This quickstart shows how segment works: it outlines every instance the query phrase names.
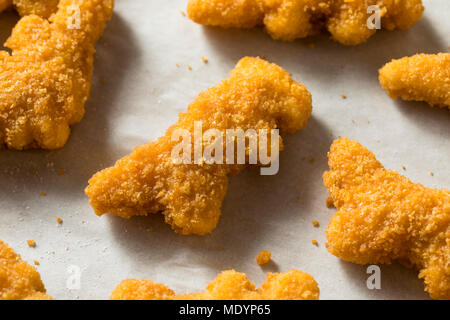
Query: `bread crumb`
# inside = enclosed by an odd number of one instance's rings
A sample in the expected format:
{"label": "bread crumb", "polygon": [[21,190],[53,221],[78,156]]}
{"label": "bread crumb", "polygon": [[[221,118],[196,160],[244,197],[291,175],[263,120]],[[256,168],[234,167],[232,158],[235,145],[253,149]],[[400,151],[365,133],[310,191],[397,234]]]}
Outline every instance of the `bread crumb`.
{"label": "bread crumb", "polygon": [[224,248],[219,247],[218,250],[219,252],[224,250],[222,249]]}
{"label": "bread crumb", "polygon": [[152,232],[154,231],[154,228],[153,227],[149,227],[148,226],[147,231]]}
{"label": "bread crumb", "polygon": [[319,244],[317,240],[312,240],[312,244],[316,246],[320,245]]}
{"label": "bread crumb", "polygon": [[334,208],[334,202],[331,196],[327,198],[326,201],[326,206],[329,208]]}
{"label": "bread crumb", "polygon": [[309,160],[310,163],[313,163],[317,160],[313,157],[311,157]]}
{"label": "bread crumb", "polygon": [[428,173],[432,176],[434,176],[434,175],[433,171],[431,171]]}
{"label": "bread crumb", "polygon": [[187,65],[187,68],[190,72],[192,69],[191,65]]}
{"label": "bread crumb", "polygon": [[257,256],[256,258],[257,264],[261,266],[262,265],[267,264],[271,259],[271,252],[270,252],[267,250],[262,250]]}
{"label": "bread crumb", "polygon": [[202,55],[201,59],[205,64],[208,63],[208,59],[203,56]]}
{"label": "bread crumb", "polygon": [[29,247],[34,247],[32,248],[36,247],[36,242],[33,240],[27,240],[27,243]]}
{"label": "bread crumb", "polygon": [[319,227],[320,225],[318,221],[316,220],[315,219],[312,223],[313,226],[315,227]]}
{"label": "bread crumb", "polygon": [[63,221],[60,217],[56,217],[56,221],[60,224],[62,224]]}
{"label": "bread crumb", "polygon": [[180,66],[180,64],[178,63],[176,63],[176,67],[179,68]]}
{"label": "bread crumb", "polygon": [[185,12],[181,10],[180,12],[183,17],[186,17],[186,13]]}
{"label": "bread crumb", "polygon": [[42,196],[46,196],[46,193],[42,191],[43,192],[40,192],[41,197]]}
{"label": "bread crumb", "polygon": [[35,260],[34,261],[35,266],[36,265],[40,265],[39,261]]}
{"label": "bread crumb", "polygon": [[345,94],[341,94],[341,98],[343,99],[347,99],[347,96]]}
{"label": "bread crumb", "polygon": [[64,169],[60,169],[58,172],[58,176],[62,176],[65,172],[65,170]]}
{"label": "bread crumb", "polygon": [[404,170],[406,170],[405,164],[404,166],[402,163],[401,168]]}

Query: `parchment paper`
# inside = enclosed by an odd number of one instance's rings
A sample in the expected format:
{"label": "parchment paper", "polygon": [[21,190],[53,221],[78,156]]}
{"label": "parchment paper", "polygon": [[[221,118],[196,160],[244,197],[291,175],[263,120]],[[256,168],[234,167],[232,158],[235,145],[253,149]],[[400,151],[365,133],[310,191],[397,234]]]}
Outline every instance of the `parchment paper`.
{"label": "parchment paper", "polygon": [[[180,293],[201,290],[222,270],[233,268],[247,274],[258,286],[265,278],[265,273],[297,268],[313,275],[320,285],[322,299],[426,299],[422,281],[417,279],[417,272],[395,264],[381,267],[381,290],[369,290],[366,285],[367,267],[344,262],[328,253],[325,247],[325,229],[336,210],[325,207],[327,192],[322,183],[322,174],[327,168],[327,152],[333,140],[340,136],[346,136],[367,146],[387,168],[398,170],[406,176],[429,187],[450,187],[450,112],[446,109],[430,108],[427,104],[391,100],[377,82],[378,68],[392,59],[421,52],[429,53],[446,52],[450,43],[450,3],[446,0],[426,0],[424,17],[409,31],[379,32],[366,43],[356,47],[346,47],[332,41],[325,35],[287,43],[273,40],[261,30],[225,30],[199,26],[179,13],[186,7],[186,0],[116,0],[115,14],[97,48],[92,94],[86,106],[86,116],[73,130],[69,143],[59,151],[0,151],[0,238],[11,245],[27,262],[40,261],[38,268],[49,294],[58,299],[106,299],[117,284],[125,278],[145,278],[164,283]],[[218,228],[208,237],[178,236],[164,223],[161,215],[127,220],[108,216],[96,217],[83,191],[91,175],[112,164],[135,147],[163,134],[198,93],[225,78],[240,58],[247,55],[263,57],[282,66],[307,87],[313,95],[314,111],[308,125],[303,131],[285,139],[286,147],[282,153],[279,174],[275,176],[259,176],[259,170],[249,170],[232,179]],[[273,263],[263,268],[256,265],[255,257],[262,248],[273,253]],[[4,14],[0,17],[3,42],[17,18],[12,14]],[[81,285],[79,289],[70,289],[70,277],[71,265],[81,269]],[[28,248],[27,239],[36,240],[37,248]],[[321,223],[318,229],[311,225],[315,218]],[[57,215],[65,221],[61,226],[56,221]],[[210,61],[206,64],[200,59],[203,55]],[[310,242],[318,239],[318,248]]]}

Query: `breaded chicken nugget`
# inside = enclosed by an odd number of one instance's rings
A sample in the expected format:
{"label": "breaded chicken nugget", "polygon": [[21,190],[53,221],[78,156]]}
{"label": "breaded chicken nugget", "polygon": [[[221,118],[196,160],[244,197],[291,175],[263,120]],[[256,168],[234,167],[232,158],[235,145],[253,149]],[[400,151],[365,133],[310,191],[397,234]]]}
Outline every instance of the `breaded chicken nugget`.
{"label": "breaded chicken nugget", "polygon": [[50,15],[56,12],[58,6],[59,0],[13,0],[13,4],[18,12],[20,16],[24,16],[32,14],[35,14],[41,17],[46,18],[50,17]]}
{"label": "breaded chicken nugget", "polygon": [[267,281],[263,283],[260,289],[255,289],[255,285],[247,278],[245,274],[231,270],[221,272],[209,285],[204,292],[177,295],[170,289],[164,285],[156,283],[150,280],[142,280],[130,279],[122,281],[120,285],[114,290],[110,298],[112,300],[318,300],[320,292],[317,283],[311,275],[297,270],[292,270],[286,273],[267,273]]}
{"label": "breaded chicken nugget", "polygon": [[46,292],[40,276],[36,269],[27,263],[21,260],[21,257],[17,254],[4,242],[0,241],[0,300],[50,300],[53,298],[45,294]]}
{"label": "breaded chicken nugget", "polygon": [[445,107],[450,108],[450,53],[441,53],[437,54],[419,54],[409,57],[405,57],[388,63],[379,70],[379,80],[381,85],[393,99],[400,97],[405,100],[425,101],[432,106]]}
{"label": "breaded chicken nugget", "polygon": [[357,142],[344,138],[334,142],[329,153],[329,171],[324,174],[324,183],[328,190],[338,211],[332,219],[327,230],[328,250],[334,255],[347,261],[362,264],[371,264],[390,263],[395,260],[412,265],[420,270],[419,277],[424,279],[426,291],[435,299],[450,299],[450,191],[446,189],[438,190],[424,187],[423,185],[414,183],[394,171],[384,169],[372,153]]}
{"label": "breaded chicken nugget", "polygon": [[236,174],[245,168],[246,164],[174,164],[171,153],[174,148],[180,142],[171,140],[172,134],[179,129],[185,129],[194,136],[194,122],[202,121],[203,133],[212,128],[222,131],[241,128],[244,132],[250,129],[280,129],[282,133],[293,133],[305,126],[312,110],[310,94],[302,84],[293,81],[289,74],[277,65],[269,63],[261,59],[248,57],[242,59],[231,73],[230,77],[214,87],[200,94],[184,113],[180,114],[178,122],[169,129],[164,136],[153,142],[136,148],[132,154],[118,161],[115,166],[95,174],[90,180],[85,192],[90,198],[90,203],[98,215],[109,213],[126,218],[160,212],[165,215],[165,220],[178,233],[203,235],[211,232],[216,226],[221,213],[222,202],[227,191],[229,174]]}
{"label": "breaded chicken nugget", "polygon": [[20,16],[24,16],[32,14],[35,14],[41,17],[46,18],[50,17],[50,15],[56,12],[59,0],[0,0],[0,12],[8,8],[13,4],[18,12]]}
{"label": "breaded chicken nugget", "polygon": [[89,95],[93,68],[94,45],[102,34],[107,20],[112,16],[113,0],[61,0],[56,14],[52,15],[49,21],[34,15],[25,16],[18,22],[5,46],[12,50],[12,55],[5,51],[0,51],[0,145],[5,144],[8,148],[20,150],[30,148],[56,149],[65,145],[70,133],[69,126],[80,121],[84,114],[84,105]]}
{"label": "breaded chicken nugget", "polygon": [[382,27],[388,30],[401,29],[408,29],[420,19],[424,9],[420,0],[290,0],[189,0],[187,10],[190,19],[200,24],[230,28],[248,28],[263,25],[272,38],[286,41],[290,41],[316,34],[324,28],[330,32],[334,40],[345,45],[356,45],[364,42],[376,32],[376,28],[370,29],[366,23],[373,13],[367,12],[369,6],[378,4]]}

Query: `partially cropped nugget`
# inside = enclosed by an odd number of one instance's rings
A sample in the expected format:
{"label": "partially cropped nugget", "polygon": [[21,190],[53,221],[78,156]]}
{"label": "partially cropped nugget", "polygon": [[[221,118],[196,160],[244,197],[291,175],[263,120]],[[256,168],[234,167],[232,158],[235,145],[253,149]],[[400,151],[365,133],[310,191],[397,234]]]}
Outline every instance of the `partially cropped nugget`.
{"label": "partially cropped nugget", "polygon": [[[188,108],[186,112],[180,114],[178,122],[169,129],[163,137],[135,149],[133,153],[118,161],[114,167],[101,171],[92,177],[86,190],[90,203],[98,215],[109,213],[126,218],[154,213],[164,213],[165,220],[178,233],[203,235],[211,232],[216,226],[221,213],[222,202],[227,191],[229,174],[236,174],[245,168],[248,164],[228,164],[224,160],[223,164],[189,163],[175,164],[171,153],[179,142],[172,139],[172,134],[182,128],[193,138],[196,121],[200,122],[204,133],[213,128],[222,133],[229,129],[255,130],[264,129],[280,129],[282,133],[293,133],[305,126],[312,110],[311,95],[303,85],[293,80],[287,72],[278,66],[261,59],[248,57],[242,59],[231,72],[230,77],[214,87],[200,94]],[[191,150],[195,150],[194,139],[188,139]],[[203,147],[208,144],[204,140]]]}
{"label": "partially cropped nugget", "polygon": [[53,298],[47,295],[46,296],[46,291],[42,282],[39,274],[34,267],[21,260],[21,257],[17,254],[4,242],[0,241],[0,300],[50,300]]}
{"label": "partially cropped nugget", "polygon": [[414,183],[394,171],[384,169],[372,153],[357,142],[344,138],[334,142],[329,153],[329,171],[324,174],[324,183],[328,190],[338,211],[332,219],[327,230],[328,250],[334,255],[347,261],[362,264],[370,264],[391,263],[394,259],[420,269],[419,278],[424,279],[426,291],[435,299],[450,299],[450,191],[446,189],[438,190],[424,187],[423,185]]}
{"label": "partially cropped nugget", "polygon": [[400,97],[405,100],[424,101],[433,106],[437,106],[442,108],[446,107],[450,108],[450,53],[440,53],[438,54],[418,54],[410,57],[406,57],[389,62],[379,70],[379,80],[381,85],[393,99]]}
{"label": "partially cropped nugget", "polygon": [[254,284],[243,273],[239,273],[233,270],[229,270],[221,273],[209,284],[204,292],[177,295],[170,289],[164,285],[156,283],[150,280],[140,280],[132,279],[124,280],[113,292],[110,298],[113,300],[318,300],[320,292],[317,283],[311,275],[297,270],[292,270],[286,273],[267,273],[267,281],[263,283],[260,289],[256,289]]}
{"label": "partially cropped nugget", "polygon": [[13,4],[20,16],[23,16],[31,14],[35,14],[41,17],[46,18],[50,17],[54,13],[56,12],[60,0],[12,0]]}
{"label": "partially cropped nugget", "polygon": [[264,25],[268,33],[275,39],[289,41],[317,34],[323,29],[328,30],[334,40],[345,45],[356,45],[364,42],[374,34],[377,29],[371,25],[374,11],[368,10],[371,5],[378,5],[381,27],[388,30],[401,29],[408,29],[420,19],[424,10],[421,0],[243,0],[239,1],[231,0],[189,0],[187,10],[190,19],[200,24],[230,28],[251,28],[257,26]]}
{"label": "partially cropped nugget", "polygon": [[31,148],[56,149],[65,145],[70,133],[70,126],[80,121],[84,114],[84,106],[90,92],[93,66],[94,45],[102,34],[107,21],[112,16],[113,0],[61,0],[57,12],[47,20],[36,15],[28,15],[19,20],[5,46],[12,50],[12,55],[5,51],[0,51],[0,146],[5,144],[8,148],[20,150]]}

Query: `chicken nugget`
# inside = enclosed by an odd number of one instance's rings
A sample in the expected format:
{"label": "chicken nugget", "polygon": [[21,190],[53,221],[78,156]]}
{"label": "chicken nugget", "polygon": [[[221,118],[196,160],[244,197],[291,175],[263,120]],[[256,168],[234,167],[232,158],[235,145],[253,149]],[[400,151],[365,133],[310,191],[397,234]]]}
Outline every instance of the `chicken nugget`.
{"label": "chicken nugget", "polygon": [[13,0],[13,4],[20,16],[24,16],[32,14],[35,14],[41,17],[45,18],[49,18],[52,14],[56,12],[58,6],[59,0]]}
{"label": "chicken nugget", "polygon": [[318,300],[320,292],[317,282],[309,274],[293,269],[286,273],[267,273],[267,280],[262,285],[260,289],[256,289],[254,284],[247,278],[245,274],[237,272],[233,270],[223,271],[209,284],[204,292],[177,295],[170,289],[164,285],[156,283],[150,280],[144,280],[128,279],[123,281],[114,290],[110,298],[112,300]]}
{"label": "chicken nugget", "polygon": [[16,254],[8,245],[0,240],[0,300],[52,300],[52,297],[46,295],[46,291],[39,274],[34,267],[23,261],[21,259],[20,255]]}
{"label": "chicken nugget", "polygon": [[5,46],[12,50],[12,55],[5,51],[0,51],[0,146],[5,144],[8,148],[20,150],[31,148],[56,149],[65,145],[70,133],[70,126],[80,121],[84,114],[84,106],[90,92],[93,65],[94,45],[102,34],[107,21],[111,17],[113,9],[113,0],[60,0],[58,11],[47,20],[35,15],[28,15],[19,20]]}
{"label": "chicken nugget", "polygon": [[395,59],[383,66],[379,71],[379,81],[381,85],[393,99],[400,97],[405,100],[424,101],[433,106],[437,106],[442,108],[446,107],[450,108],[450,53],[441,53],[437,54],[420,54],[395,60]]}
{"label": "chicken nugget", "polygon": [[[247,166],[246,164],[212,163],[188,163],[174,164],[172,152],[179,142],[173,140],[172,135],[179,130],[187,131],[190,137],[195,136],[195,123],[200,121],[204,132],[210,129],[219,130],[222,135],[228,129],[259,130],[281,129],[281,133],[293,133],[305,126],[312,110],[311,95],[303,85],[294,81],[287,72],[278,66],[257,58],[246,57],[241,59],[229,77],[216,86],[200,94],[188,108],[186,112],[180,114],[178,122],[167,130],[164,136],[148,144],[138,147],[129,155],[118,161],[114,167],[106,169],[94,175],[90,180],[86,192],[97,215],[108,213],[126,218],[160,212],[164,214],[165,220],[178,233],[185,235],[192,234],[203,235],[211,232],[216,226],[221,213],[221,205],[227,191],[229,174],[237,174]],[[193,139],[189,138],[189,149],[195,149]],[[207,142],[203,140],[203,147],[207,147]]]}
{"label": "chicken nugget", "polygon": [[377,12],[369,10],[369,6],[377,5],[380,22],[380,27],[390,30],[398,29],[408,29],[420,19],[424,10],[421,0],[290,0],[189,0],[187,10],[189,18],[199,24],[229,28],[250,28],[263,25],[272,38],[280,40],[289,41],[317,34],[324,29],[328,30],[334,40],[345,45],[356,45],[364,42],[374,34],[377,26],[369,27],[368,20],[372,21],[371,17]]}
{"label": "chicken nugget", "polygon": [[336,207],[339,211],[333,216],[327,229],[328,249],[330,253],[347,261],[360,264],[382,264],[394,261],[406,262],[421,271],[418,277],[424,279],[426,291],[435,299],[450,299],[450,192],[447,188],[439,190],[427,188],[420,184],[412,182],[395,171],[387,170],[376,159],[374,154],[355,141],[344,138],[334,142],[328,155],[330,171],[325,172],[323,179]]}

